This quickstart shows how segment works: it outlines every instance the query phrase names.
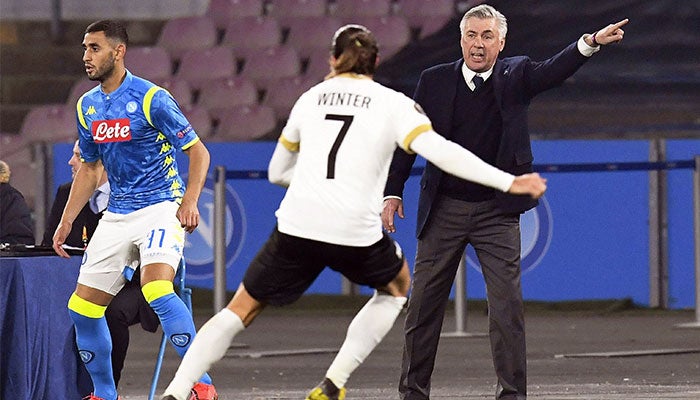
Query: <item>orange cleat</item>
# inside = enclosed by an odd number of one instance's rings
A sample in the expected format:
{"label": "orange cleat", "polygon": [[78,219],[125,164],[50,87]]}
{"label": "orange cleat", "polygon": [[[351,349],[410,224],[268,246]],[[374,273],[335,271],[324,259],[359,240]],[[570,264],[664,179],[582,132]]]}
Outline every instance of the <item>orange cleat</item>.
{"label": "orange cleat", "polygon": [[218,393],[213,385],[201,382],[197,382],[191,390],[191,394],[189,400],[218,400]]}

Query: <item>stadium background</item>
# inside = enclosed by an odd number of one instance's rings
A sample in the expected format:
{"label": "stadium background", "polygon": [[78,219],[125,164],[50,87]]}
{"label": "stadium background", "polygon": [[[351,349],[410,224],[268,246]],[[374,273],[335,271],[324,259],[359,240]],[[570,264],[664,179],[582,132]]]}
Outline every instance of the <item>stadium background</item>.
{"label": "stadium background", "polygon": [[[66,162],[75,133],[73,110],[76,95],[86,89],[79,44],[85,24],[100,17],[127,19],[132,42],[126,67],[165,86],[174,94],[213,153],[212,167],[224,164],[228,169],[264,170],[273,145],[294,98],[305,88],[323,78],[331,27],[348,22],[363,22],[379,35],[384,58],[375,79],[410,96],[422,68],[459,58],[458,17],[476,1],[421,1],[413,0],[357,1],[327,0],[155,1],[91,2],[69,1],[7,0],[0,3],[0,157],[9,161],[16,177],[12,181],[30,199],[39,233],[56,187],[70,178]],[[530,117],[536,163],[575,163],[689,159],[700,153],[700,39],[700,5],[696,2],[622,0],[617,2],[590,1],[582,8],[577,1],[490,1],[509,18],[509,30],[504,55],[527,54],[536,59],[546,58],[591,29],[627,16],[631,20],[624,43],[604,49],[560,88],[545,93],[533,102]],[[636,304],[658,306],[650,298],[650,228],[650,183],[655,173],[642,171],[549,174],[551,187],[545,199],[549,207],[529,219],[548,224],[545,232],[532,228],[531,247],[543,253],[525,267],[524,289],[527,300],[632,299]],[[666,183],[668,204],[666,273],[668,289],[662,304],[672,308],[694,307],[691,171],[679,170],[659,174]],[[229,244],[228,289],[233,290],[252,255],[274,224],[273,212],[283,192],[265,181],[229,181],[232,231]],[[191,285],[211,288],[212,278],[206,254],[189,259]],[[408,218],[400,227],[398,239],[410,260],[415,250],[412,219],[416,207],[409,204]],[[312,288],[312,293],[339,293],[338,277],[327,275]],[[484,298],[481,279],[468,279],[469,298]],[[204,226],[190,244],[199,251],[210,245]],[[408,189],[408,201],[415,203],[416,190]],[[474,264],[467,275],[477,276]]]}

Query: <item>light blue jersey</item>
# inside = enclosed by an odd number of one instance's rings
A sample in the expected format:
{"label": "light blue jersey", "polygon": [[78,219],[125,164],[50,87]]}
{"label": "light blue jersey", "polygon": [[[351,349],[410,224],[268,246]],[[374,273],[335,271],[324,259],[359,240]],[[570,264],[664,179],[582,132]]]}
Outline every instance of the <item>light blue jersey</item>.
{"label": "light blue jersey", "polygon": [[105,94],[99,85],[83,95],[77,102],[77,113],[80,151],[84,162],[93,162],[101,159],[107,173],[111,189],[108,210],[115,213],[126,214],[163,201],[181,201],[185,188],[184,183],[180,176],[175,158],[175,150],[186,150],[197,142],[199,138],[173,98],[167,91],[146,80],[133,75],[128,70],[123,83],[113,93]]}

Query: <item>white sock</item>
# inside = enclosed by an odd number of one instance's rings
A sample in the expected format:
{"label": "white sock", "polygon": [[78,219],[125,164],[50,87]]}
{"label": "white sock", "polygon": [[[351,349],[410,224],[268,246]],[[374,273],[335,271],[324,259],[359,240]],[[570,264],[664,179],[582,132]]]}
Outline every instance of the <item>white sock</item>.
{"label": "white sock", "polygon": [[389,295],[380,295],[375,291],[374,295],[358,313],[349,325],[345,341],[325,375],[339,388],[344,387],[351,374],[365,359],[381,341],[393,326],[395,321],[407,300],[407,297],[396,297]]}
{"label": "white sock", "polygon": [[224,308],[203,325],[197,333],[193,342],[183,358],[174,378],[166,389],[164,395],[171,395],[179,400],[188,400],[191,389],[204,373],[208,371],[213,364],[223,358],[234,337],[245,328],[243,323],[239,316],[228,309]]}

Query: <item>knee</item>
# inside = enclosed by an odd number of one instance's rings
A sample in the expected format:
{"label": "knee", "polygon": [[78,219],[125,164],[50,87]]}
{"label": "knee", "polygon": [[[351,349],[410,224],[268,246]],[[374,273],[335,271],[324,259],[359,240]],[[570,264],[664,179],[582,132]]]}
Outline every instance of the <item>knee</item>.
{"label": "knee", "polygon": [[382,288],[378,288],[379,291],[391,295],[395,297],[407,297],[411,284],[411,279],[408,264],[405,259],[401,268],[399,272],[392,281]]}
{"label": "knee", "polygon": [[172,293],[174,293],[173,285],[171,281],[163,280],[156,280],[147,283],[143,285],[141,289],[145,299],[150,305],[156,300]]}
{"label": "knee", "polygon": [[84,299],[75,293],[73,293],[69,299],[67,307],[71,312],[80,316],[94,319],[101,318],[105,315],[106,306],[100,305]]}

